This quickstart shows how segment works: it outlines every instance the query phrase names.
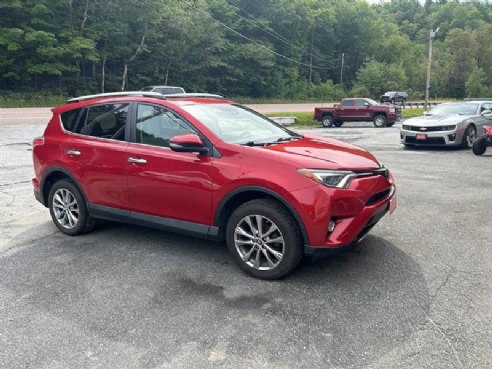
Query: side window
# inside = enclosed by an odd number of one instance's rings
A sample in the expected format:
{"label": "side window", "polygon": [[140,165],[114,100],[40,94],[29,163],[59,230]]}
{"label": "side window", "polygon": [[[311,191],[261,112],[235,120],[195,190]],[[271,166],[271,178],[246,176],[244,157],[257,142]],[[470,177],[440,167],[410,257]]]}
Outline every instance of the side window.
{"label": "side window", "polygon": [[63,126],[65,130],[72,132],[74,132],[75,126],[77,122],[77,119],[81,110],[82,109],[75,109],[62,113],[61,116],[61,121]]}
{"label": "side window", "polygon": [[353,100],[342,100],[342,106],[344,107],[348,107],[353,106]]}
{"label": "side window", "polygon": [[136,141],[139,143],[156,146],[166,147],[170,146],[169,142],[171,138],[177,135],[189,133],[196,133],[192,127],[185,121],[177,115],[163,107],[153,105],[139,104],[137,110],[136,133]]}
{"label": "side window", "polygon": [[91,106],[87,109],[84,112],[79,120],[79,122],[76,133],[96,137],[118,140],[123,141],[125,138],[125,128],[129,105],[128,103],[116,103],[114,104],[106,104]]}
{"label": "side window", "polygon": [[359,107],[363,107],[366,105],[363,105],[367,102],[364,100],[356,100],[355,102],[355,106]]}
{"label": "side window", "polygon": [[492,110],[492,103],[484,103],[483,105],[482,103],[481,112],[483,112],[485,110]]}

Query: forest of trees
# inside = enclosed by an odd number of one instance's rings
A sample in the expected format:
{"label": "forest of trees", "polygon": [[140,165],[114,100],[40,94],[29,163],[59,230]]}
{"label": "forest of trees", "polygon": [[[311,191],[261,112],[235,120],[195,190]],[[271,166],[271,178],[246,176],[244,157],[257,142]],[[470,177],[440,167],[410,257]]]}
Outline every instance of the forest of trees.
{"label": "forest of trees", "polygon": [[68,95],[139,89],[148,84],[165,84],[182,86],[188,91],[219,93],[228,96],[334,100],[346,95],[377,96],[384,91],[397,89],[408,91],[413,98],[421,98],[424,94],[428,50],[429,30],[439,28],[434,41],[430,96],[436,97],[462,98],[466,96],[492,96],[492,4],[487,1],[441,1],[395,0],[370,5],[365,0],[0,0],[0,95],[12,92],[47,92]]}

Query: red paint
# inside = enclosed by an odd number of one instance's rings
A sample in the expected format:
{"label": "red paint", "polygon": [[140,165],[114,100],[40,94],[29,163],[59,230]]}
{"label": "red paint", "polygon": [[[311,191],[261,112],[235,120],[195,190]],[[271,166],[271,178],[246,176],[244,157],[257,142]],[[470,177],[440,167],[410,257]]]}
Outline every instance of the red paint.
{"label": "red paint", "polygon": [[[187,104],[230,104],[230,102],[195,98],[164,100],[143,97],[113,98],[96,99],[69,104],[53,109],[54,115],[47,127],[43,139],[36,139],[33,151],[35,176],[33,180],[34,190],[39,193],[44,174],[52,167],[65,168],[80,185],[90,203],[207,225],[214,225],[215,213],[222,200],[233,191],[246,186],[257,186],[273,191],[287,201],[298,215],[307,232],[307,244],[319,247],[341,247],[353,242],[371,218],[389,207],[390,200],[395,196],[394,192],[371,204],[365,205],[371,196],[394,187],[392,176],[375,175],[353,180],[348,189],[331,188],[321,185],[298,173],[299,168],[342,170],[366,170],[377,169],[380,165],[373,155],[366,151],[349,144],[322,137],[307,136],[300,140],[265,146],[252,147],[226,143],[195,118],[180,108]],[[65,132],[59,119],[61,112],[97,103],[112,102],[116,101],[139,101],[165,106],[185,118],[214,146],[220,157],[216,157],[187,152],[176,152],[167,148],[90,137]],[[171,138],[172,142],[202,145],[202,141],[197,135],[187,134]],[[332,218],[336,219],[337,226],[332,234],[327,235],[328,223]],[[145,164],[127,162],[129,158],[144,159]],[[68,155],[67,150],[81,151],[81,156]]]}

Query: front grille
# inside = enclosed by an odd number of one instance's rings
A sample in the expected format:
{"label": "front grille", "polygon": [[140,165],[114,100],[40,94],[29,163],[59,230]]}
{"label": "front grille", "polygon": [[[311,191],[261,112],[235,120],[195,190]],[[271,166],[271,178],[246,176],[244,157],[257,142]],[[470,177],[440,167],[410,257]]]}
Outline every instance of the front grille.
{"label": "front grille", "polygon": [[416,137],[411,137],[407,136],[405,139],[405,143],[409,144],[430,145],[445,145],[445,139],[441,137],[429,137],[425,140],[417,140]]}
{"label": "front grille", "polygon": [[386,197],[390,194],[391,190],[391,188],[387,188],[389,189],[380,192],[370,197],[367,202],[366,205],[371,205],[377,202]]}
{"label": "front grille", "polygon": [[386,167],[382,166],[382,167],[372,170],[354,170],[354,172],[358,175],[356,176],[362,177],[375,175],[379,175],[384,176],[387,180],[389,177],[389,171]]}
{"label": "front grille", "polygon": [[426,132],[431,132],[446,131],[453,130],[457,127],[455,126],[445,126],[425,127],[421,127],[409,125],[403,125],[402,129],[412,131],[425,133]]}

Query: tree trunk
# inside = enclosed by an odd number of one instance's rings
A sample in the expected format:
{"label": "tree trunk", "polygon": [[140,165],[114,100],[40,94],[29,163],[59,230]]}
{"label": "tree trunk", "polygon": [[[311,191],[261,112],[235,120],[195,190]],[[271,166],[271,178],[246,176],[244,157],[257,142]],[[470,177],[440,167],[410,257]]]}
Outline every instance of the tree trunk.
{"label": "tree trunk", "polygon": [[124,70],[122,78],[122,85],[121,90],[124,91],[126,87],[127,81],[128,68],[128,64],[132,62],[138,55],[141,51],[144,45],[148,25],[146,22],[140,44],[138,46],[134,54],[125,62],[124,66]]}
{"label": "tree trunk", "polygon": [[84,28],[85,28],[85,24],[88,18],[88,10],[89,0],[86,0],[85,5],[83,19],[81,23],[80,32],[80,36],[83,36]]}
{"label": "tree trunk", "polygon": [[105,73],[106,57],[107,59],[106,55],[103,59],[102,63],[101,80],[101,92],[104,93],[105,91]]}
{"label": "tree trunk", "polygon": [[124,65],[124,70],[122,78],[122,82],[121,91],[125,91],[127,76],[128,69],[128,65],[126,62]]}

